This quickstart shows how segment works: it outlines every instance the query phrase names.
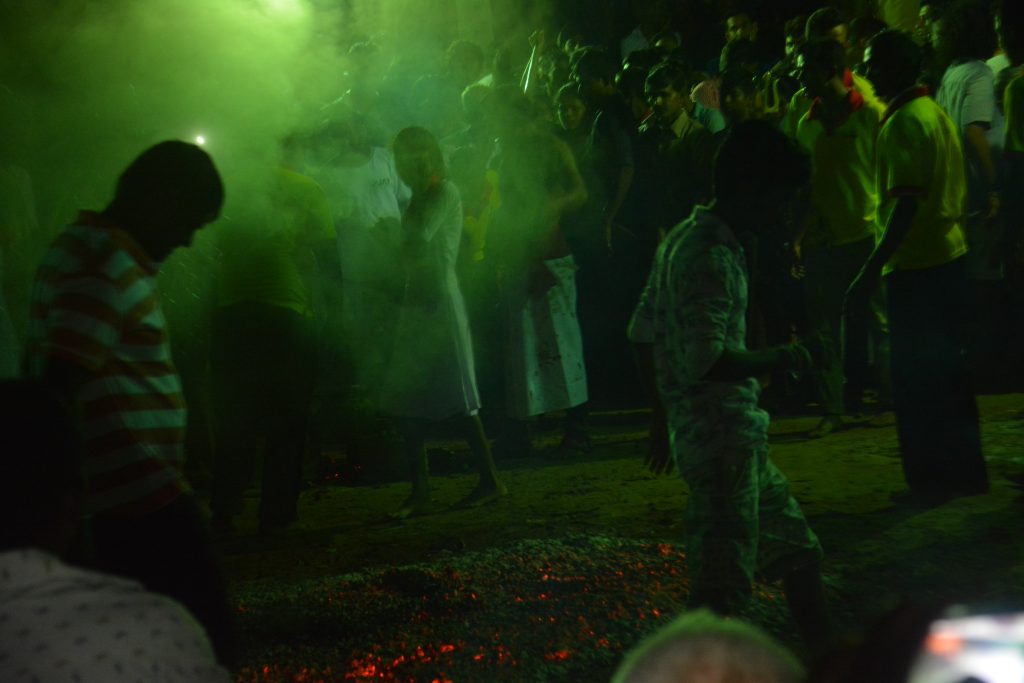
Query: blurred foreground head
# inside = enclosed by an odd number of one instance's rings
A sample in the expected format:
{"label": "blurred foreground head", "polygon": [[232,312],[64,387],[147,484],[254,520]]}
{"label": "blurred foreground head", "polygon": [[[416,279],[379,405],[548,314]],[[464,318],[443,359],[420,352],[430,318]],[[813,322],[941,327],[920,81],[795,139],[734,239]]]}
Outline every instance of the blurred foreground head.
{"label": "blurred foreground head", "polygon": [[134,236],[153,259],[162,260],[175,248],[187,245],[194,231],[218,218],[224,199],[224,188],[219,174],[208,154],[196,145],[179,141],[165,141],[152,146],[135,159],[122,174],[118,182],[114,199],[104,212],[107,217]]}
{"label": "blurred foreground head", "polygon": [[756,627],[733,619],[723,619],[706,610],[699,610],[682,616],[651,636],[629,653],[612,679],[612,683],[796,683],[802,679],[803,671],[795,657]]}

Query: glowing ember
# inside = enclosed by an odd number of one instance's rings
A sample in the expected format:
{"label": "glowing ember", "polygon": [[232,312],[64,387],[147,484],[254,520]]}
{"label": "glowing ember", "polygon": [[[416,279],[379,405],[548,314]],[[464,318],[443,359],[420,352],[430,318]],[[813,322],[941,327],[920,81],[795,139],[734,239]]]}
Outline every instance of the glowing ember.
{"label": "glowing ember", "polygon": [[[684,554],[674,545],[598,537],[571,537],[567,539],[522,541],[509,548],[447,556],[437,562],[300,582],[292,585],[266,584],[248,587],[235,596],[250,664],[237,675],[239,683],[307,683],[339,681],[437,681],[606,680],[625,650],[684,608],[689,588]],[[774,589],[758,585],[755,595],[756,620],[771,627],[774,622],[786,630],[785,611]]]}

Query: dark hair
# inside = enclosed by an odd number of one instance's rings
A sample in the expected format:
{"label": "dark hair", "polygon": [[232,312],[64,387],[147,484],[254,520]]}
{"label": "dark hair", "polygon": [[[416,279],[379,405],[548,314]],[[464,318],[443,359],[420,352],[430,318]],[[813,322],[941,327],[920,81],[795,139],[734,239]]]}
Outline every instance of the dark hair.
{"label": "dark hair", "polygon": [[886,22],[878,18],[870,16],[861,16],[852,20],[849,25],[849,38],[852,43],[856,43],[862,40],[869,40],[875,35],[888,28]]}
{"label": "dark hair", "polygon": [[648,71],[630,64],[621,70],[617,76],[617,82],[618,90],[625,96],[636,96],[643,97],[645,93],[645,84]]}
{"label": "dark hair", "polygon": [[799,49],[806,65],[812,65],[827,72],[829,76],[844,74],[846,66],[846,58],[845,51],[841,45],[835,41],[827,38],[817,38],[806,41]]}
{"label": "dark hair", "polygon": [[577,79],[584,84],[593,81],[603,81],[613,84],[615,76],[619,69],[619,63],[605,49],[589,47],[581,51],[573,66],[573,71]]}
{"label": "dark hair", "polygon": [[784,29],[784,37],[793,37],[803,41],[805,34],[807,19],[806,15],[798,15],[785,22]]}
{"label": "dark hair", "polygon": [[846,23],[844,17],[837,9],[830,7],[825,7],[817,10],[808,17],[805,27],[805,39],[809,40],[815,38],[824,38],[829,37],[829,32],[834,28]]}
{"label": "dark hair", "polygon": [[666,61],[658,65],[651,70],[645,82],[645,90],[649,92],[656,92],[670,87],[677,92],[688,93],[692,78],[692,74],[686,65],[677,61]]}
{"label": "dark hair", "polygon": [[944,63],[965,59],[989,59],[996,46],[996,41],[993,18],[989,2],[981,0],[955,0],[941,10],[938,32],[940,39],[937,47],[941,52],[940,57]]}
{"label": "dark hair", "polygon": [[758,23],[760,18],[760,14],[757,10],[760,4],[753,0],[738,0],[740,1],[730,3],[723,12],[721,16],[724,24],[729,18],[740,16],[745,16],[753,23]]}
{"label": "dark hair", "polygon": [[0,431],[4,436],[6,446],[0,467],[0,549],[34,546],[43,526],[52,523],[53,515],[62,501],[60,497],[85,491],[80,461],[83,453],[81,432],[73,411],[60,397],[40,382],[27,380],[0,381]]}
{"label": "dark hair", "polygon": [[445,168],[443,153],[436,138],[431,132],[424,128],[415,126],[402,129],[396,136],[392,144],[392,149],[396,151],[401,149],[419,157],[430,172],[443,176]]}
{"label": "dark hair", "polygon": [[921,49],[915,42],[909,33],[896,29],[886,29],[873,37],[867,45],[871,49],[873,60],[879,60],[888,71],[887,77],[891,76],[898,86],[911,87],[920,78],[923,64],[923,57]]}
{"label": "dark hair", "polygon": [[664,59],[664,52],[656,48],[647,48],[634,51],[626,58],[624,66],[635,67],[641,69],[646,74]]}
{"label": "dark hair", "polygon": [[467,40],[459,39],[452,42],[448,47],[446,51],[446,55],[449,60],[470,61],[478,62],[482,65],[486,62],[486,58],[483,49],[477,44]]}
{"label": "dark hair", "polygon": [[810,177],[809,159],[775,126],[765,121],[745,121],[733,127],[719,149],[713,172],[714,194],[717,199],[731,199],[750,194],[759,194],[775,189],[796,189],[807,183]]}
{"label": "dark hair", "polygon": [[133,213],[169,212],[176,218],[189,222],[210,222],[216,218],[224,201],[224,190],[220,176],[209,155],[198,146],[180,141],[165,141],[150,147],[131,163],[119,178],[113,203]]}

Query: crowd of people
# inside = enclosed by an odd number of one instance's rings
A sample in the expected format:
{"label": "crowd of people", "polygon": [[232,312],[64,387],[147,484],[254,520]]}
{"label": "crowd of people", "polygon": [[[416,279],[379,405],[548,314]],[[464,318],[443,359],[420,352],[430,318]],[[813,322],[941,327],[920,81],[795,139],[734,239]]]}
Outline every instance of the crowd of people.
{"label": "crowd of people", "polygon": [[[735,615],[749,599],[755,573],[781,582],[799,633],[819,653],[832,637],[821,574],[822,548],[770,456],[767,411],[815,409],[822,420],[807,436],[823,439],[865,410],[894,410],[907,489],[898,502],[927,506],[989,490],[974,395],[983,357],[1004,377],[1017,368],[1007,346],[1021,269],[1024,15],[1018,3],[957,0],[924,4],[915,33],[827,7],[786,21],[780,45],[764,44],[757,13],[737,10],[724,17],[721,58],[704,64],[673,24],[668,3],[649,0],[638,5],[636,28],[612,44],[594,45],[571,27],[534,32],[522,69],[499,49],[490,69],[483,49],[465,40],[449,45],[441,72],[398,83],[384,74],[387,57],[372,40],[351,45],[344,95],[323,108],[323,121],[280,140],[280,162],[247,212],[221,217],[225,188],[213,159],[197,145],[170,140],[147,149],[120,176],[113,201],[101,211],[84,211],[57,237],[38,265],[24,340],[0,319],[0,375],[25,375],[0,391],[6,430],[38,446],[32,458],[4,458],[5,519],[18,521],[4,536],[0,585],[1,630],[24,626],[54,606],[25,588],[29,572],[46,567],[39,590],[92,591],[86,603],[116,622],[143,602],[154,613],[154,639],[171,638],[196,658],[151,662],[169,678],[216,679],[235,656],[225,585],[209,524],[183,470],[187,390],[174,365],[156,280],[159,264],[209,223],[218,258],[210,318],[211,529],[230,534],[254,471],[261,471],[260,529],[269,534],[295,523],[311,419],[313,398],[327,384],[359,396],[397,424],[413,488],[395,518],[423,514],[431,502],[425,441],[435,423],[451,420],[470,447],[480,480],[459,506],[484,506],[508,494],[495,461],[530,453],[530,419],[564,414],[563,453],[587,453],[589,407],[647,401],[652,409],[650,467],[657,474],[677,469],[691,490],[684,527],[692,581],[690,607]],[[711,666],[723,680],[799,680],[800,666],[764,637],[698,612],[628,657],[617,681],[692,680],[672,673]],[[763,663],[754,679],[719,649],[732,644]],[[8,653],[0,662],[26,680],[50,675]],[[83,648],[81,666],[128,666]],[[132,648],[115,635],[104,648]]]}

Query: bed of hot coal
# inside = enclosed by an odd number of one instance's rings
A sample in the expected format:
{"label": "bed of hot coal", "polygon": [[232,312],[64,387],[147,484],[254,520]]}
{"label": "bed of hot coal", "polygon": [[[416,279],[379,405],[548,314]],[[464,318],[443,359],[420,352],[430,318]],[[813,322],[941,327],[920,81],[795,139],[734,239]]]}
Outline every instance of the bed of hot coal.
{"label": "bed of hot coal", "polygon": [[[606,680],[628,648],[682,610],[689,592],[685,556],[679,546],[597,536],[572,536],[558,540],[525,540],[501,549],[441,556],[433,562],[284,584],[277,582],[250,584],[236,591],[246,664],[236,680],[250,682],[303,681],[523,681]],[[747,616],[790,642],[792,631],[781,595],[773,588],[758,585]]]}

